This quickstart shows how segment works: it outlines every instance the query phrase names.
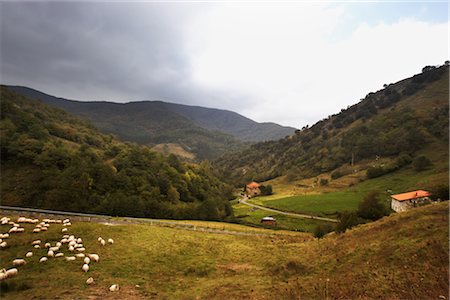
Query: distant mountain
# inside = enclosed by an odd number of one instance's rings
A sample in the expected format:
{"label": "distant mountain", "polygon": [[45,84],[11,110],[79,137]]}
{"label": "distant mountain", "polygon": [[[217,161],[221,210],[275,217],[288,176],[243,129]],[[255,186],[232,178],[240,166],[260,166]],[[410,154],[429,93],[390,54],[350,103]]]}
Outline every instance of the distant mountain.
{"label": "distant mountain", "polygon": [[1,104],[0,117],[0,148],[1,164],[0,183],[1,204],[6,205],[105,214],[121,216],[222,220],[232,216],[232,210],[228,201],[231,197],[232,188],[219,181],[215,172],[208,163],[199,164],[183,163],[175,155],[163,156],[144,146],[122,142],[102,133],[77,117],[33,99],[25,97],[6,88],[0,87]]}
{"label": "distant mountain", "polygon": [[231,180],[237,185],[253,180],[263,181],[284,175],[292,179],[306,178],[328,172],[334,171],[336,177],[348,171],[350,164],[366,160],[372,165],[376,164],[376,159],[382,157],[391,159],[392,163],[388,165],[380,165],[370,171],[372,177],[397,170],[407,165],[420,156],[427,155],[436,166],[448,166],[449,108],[449,68],[447,64],[439,67],[426,66],[421,73],[393,84],[386,85],[382,90],[369,94],[358,103],[322,120],[311,126],[298,131],[293,135],[280,140],[255,144],[247,149],[224,155],[214,163],[223,175],[223,179]]}
{"label": "distant mountain", "polygon": [[198,160],[216,158],[227,151],[240,149],[247,142],[265,141],[278,139],[294,133],[295,129],[290,127],[285,127],[272,123],[258,123],[236,113],[230,111],[155,101],[146,101],[123,103],[82,101],[78,101],[55,97],[30,88],[18,86],[8,86],[8,88],[23,95],[40,100],[47,104],[61,108],[68,112],[88,120],[103,132],[117,135],[120,139],[153,146],[160,144],[177,144],[187,151],[194,154]]}

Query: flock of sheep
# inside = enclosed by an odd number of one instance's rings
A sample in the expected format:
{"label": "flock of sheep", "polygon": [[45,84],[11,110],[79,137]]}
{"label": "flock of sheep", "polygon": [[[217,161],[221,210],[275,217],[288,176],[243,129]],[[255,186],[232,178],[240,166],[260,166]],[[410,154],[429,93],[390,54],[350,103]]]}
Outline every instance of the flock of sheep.
{"label": "flock of sheep", "polygon": [[[83,263],[81,268],[83,272],[88,272],[90,268],[89,266],[92,261],[99,262],[100,256],[94,253],[85,254],[86,249],[81,238],[68,234],[68,227],[72,226],[69,219],[62,220],[54,219],[43,219],[41,222],[37,219],[19,217],[16,222],[12,221],[10,217],[2,217],[0,220],[0,225],[10,225],[12,226],[7,233],[0,234],[0,249],[6,248],[9,244],[5,240],[10,238],[14,234],[24,232],[26,229],[19,224],[24,223],[36,224],[32,232],[37,234],[43,231],[47,231],[51,224],[62,224],[63,227],[61,231],[63,235],[61,240],[54,243],[47,242],[45,243],[38,239],[30,243],[34,249],[47,248],[47,255],[43,256],[39,259],[39,263],[45,263],[50,259],[61,257],[65,257],[65,261],[74,261],[78,258],[82,259]],[[23,258],[17,258],[12,261],[13,268],[0,270],[0,282],[9,278],[15,277],[18,273],[18,268],[28,262]],[[98,241],[104,247],[107,242],[112,245],[115,241],[110,238],[106,241],[99,236]],[[112,292],[119,290],[119,284],[112,284],[109,289]],[[24,255],[28,259],[34,255],[33,251],[29,251]],[[91,285],[94,281],[93,276],[87,279],[86,284]],[[70,253],[70,256],[65,256],[63,250],[65,246]]]}

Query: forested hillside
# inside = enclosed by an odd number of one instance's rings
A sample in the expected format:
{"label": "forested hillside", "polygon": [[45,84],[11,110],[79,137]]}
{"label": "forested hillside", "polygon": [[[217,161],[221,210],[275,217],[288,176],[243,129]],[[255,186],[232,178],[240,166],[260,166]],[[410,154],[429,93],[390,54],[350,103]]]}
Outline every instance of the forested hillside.
{"label": "forested hillside", "polygon": [[67,112],[78,116],[89,121],[102,131],[106,133],[112,133],[122,140],[153,146],[163,144],[177,144],[185,150],[193,154],[198,161],[205,159],[212,159],[230,151],[242,149],[245,143],[278,139],[294,133],[295,129],[290,127],[285,127],[272,123],[258,123],[231,111],[183,105],[158,101],[144,101],[124,103],[75,101],[54,97],[26,87],[13,86],[9,88],[23,95],[38,99],[47,104],[64,109]]}
{"label": "forested hillside", "polygon": [[358,103],[342,110],[339,114],[330,116],[309,127],[296,131],[295,135],[276,141],[255,144],[248,149],[223,156],[214,163],[220,169],[224,179],[228,179],[238,186],[249,180],[263,181],[283,175],[292,180],[314,176],[335,170],[334,176],[339,177],[350,170],[342,170],[342,166],[367,160],[375,161],[380,158],[388,157],[394,160],[391,164],[378,166],[368,172],[374,177],[397,170],[417,159],[417,151],[426,150],[447,149],[447,160],[431,162],[425,157],[425,163],[448,164],[449,110],[448,64],[438,67],[428,66],[422,69],[422,73],[394,84],[385,85],[383,89],[374,93],[370,93]]}
{"label": "forested hillside", "polygon": [[174,154],[166,158],[144,146],[116,141],[111,135],[101,134],[93,127],[59,109],[50,107],[38,101],[24,97],[1,86],[1,120],[0,124],[1,152],[1,204],[8,205],[96,213],[124,216],[219,220],[232,216],[232,210],[228,203],[230,188],[217,179],[211,167],[206,163],[199,165],[181,163]]}

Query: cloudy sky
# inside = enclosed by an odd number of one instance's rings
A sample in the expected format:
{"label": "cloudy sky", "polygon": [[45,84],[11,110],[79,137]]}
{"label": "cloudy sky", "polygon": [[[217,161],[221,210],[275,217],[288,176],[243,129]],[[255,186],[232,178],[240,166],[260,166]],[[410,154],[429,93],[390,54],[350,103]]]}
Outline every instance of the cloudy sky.
{"label": "cloudy sky", "polygon": [[386,83],[392,83],[420,72],[424,65],[442,65],[448,58],[449,26],[447,1],[401,2],[226,2],[88,2],[0,2],[1,31],[0,36],[0,81],[4,84],[28,86],[56,96],[72,99],[125,102],[139,100],[158,100],[232,110],[260,122],[271,121],[300,128],[309,125],[358,101],[368,93],[378,90]]}

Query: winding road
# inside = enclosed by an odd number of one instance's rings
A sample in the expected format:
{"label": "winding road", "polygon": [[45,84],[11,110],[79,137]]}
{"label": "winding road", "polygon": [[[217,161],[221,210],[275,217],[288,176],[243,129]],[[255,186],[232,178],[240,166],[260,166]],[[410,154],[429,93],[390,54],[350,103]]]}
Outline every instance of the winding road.
{"label": "winding road", "polygon": [[311,215],[295,213],[282,211],[262,206],[247,202],[248,199],[244,197],[239,200],[239,204],[240,203],[253,207],[263,210],[272,212],[289,216],[301,218],[306,218],[319,220],[331,222],[339,222],[339,220],[335,219],[328,218],[315,216]]}

